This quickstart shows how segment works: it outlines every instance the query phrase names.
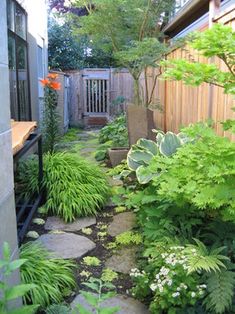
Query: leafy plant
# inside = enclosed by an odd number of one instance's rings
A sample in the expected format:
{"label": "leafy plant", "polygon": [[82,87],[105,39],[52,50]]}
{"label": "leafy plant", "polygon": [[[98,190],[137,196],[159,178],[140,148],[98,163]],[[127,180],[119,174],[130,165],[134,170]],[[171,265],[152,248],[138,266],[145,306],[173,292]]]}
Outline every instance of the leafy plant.
{"label": "leafy plant", "polygon": [[103,282],[101,279],[91,278],[90,278],[88,282],[82,284],[93,291],[91,292],[85,291],[81,291],[81,293],[84,297],[93,310],[91,312],[84,307],[82,305],[78,304],[73,312],[73,314],[77,314],[76,309],[79,310],[79,313],[84,314],[93,314],[91,313],[100,314],[114,314],[118,312],[119,308],[120,307],[104,307],[102,304],[104,301],[114,296],[115,296],[115,292],[112,291],[104,292],[104,290],[112,290],[116,288],[112,285],[113,284],[107,282]]}
{"label": "leafy plant", "polygon": [[141,184],[145,184],[149,182],[153,178],[154,174],[145,169],[150,163],[155,156],[159,156],[170,157],[178,151],[176,150],[189,141],[183,133],[180,133],[177,135],[171,132],[167,132],[165,135],[163,132],[158,132],[156,138],[156,143],[153,141],[145,139],[139,139],[136,144],[132,146],[132,147],[128,153],[127,160],[128,165],[131,170],[136,171],[136,175],[138,180]]}
{"label": "leafy plant", "polygon": [[25,259],[12,260],[10,248],[8,243],[4,242],[3,247],[2,253],[3,257],[0,261],[0,268],[1,272],[0,279],[0,293],[1,297],[0,302],[0,314],[29,314],[34,313],[38,307],[38,305],[26,305],[16,308],[18,309],[9,308],[9,302],[18,298],[23,297],[30,291],[34,291],[37,286],[31,282],[30,284],[21,284],[10,286],[7,282],[14,272],[24,265],[28,261]]}
{"label": "leafy plant", "polygon": [[195,241],[197,245],[188,245],[184,252],[187,257],[188,263],[188,273],[196,272],[197,271],[199,272],[203,270],[203,271],[210,272],[212,271],[217,272],[221,270],[221,268],[226,268],[225,264],[221,261],[229,261],[229,258],[223,255],[219,254],[225,248],[222,248],[224,247],[211,249],[210,253],[207,248],[202,242],[197,239],[195,239]]}
{"label": "leafy plant", "polygon": [[88,256],[83,258],[83,263],[88,266],[99,266],[101,262],[97,257],[92,256]]}
{"label": "leafy plant", "polygon": [[144,270],[135,269],[131,271],[131,275],[136,284],[133,291],[136,296],[143,299],[152,295],[151,300],[150,309],[151,313],[161,313],[162,311],[166,311],[176,313],[177,309],[185,309],[190,306],[194,306],[198,300],[202,299],[205,296],[207,285],[200,283],[200,276],[196,273],[188,275],[188,261],[187,257],[184,253],[185,247],[177,245],[172,246],[166,243],[156,243],[146,250],[145,255],[148,259],[148,263]]}
{"label": "leafy plant", "polygon": [[116,243],[120,245],[137,245],[141,243],[142,243],[142,236],[138,233],[131,231],[126,231],[116,236]]}
{"label": "leafy plant", "polygon": [[[79,156],[66,153],[59,153],[49,154],[50,153],[44,155],[44,169],[43,186],[47,193],[47,200],[44,206],[52,213],[62,218],[67,222],[71,222],[77,217],[82,216],[95,215],[100,207],[104,204],[109,193],[109,188],[104,174],[97,166],[90,164]],[[35,160],[32,159],[25,162],[21,165],[20,176],[20,180],[24,186],[24,190],[28,193],[36,192],[38,188],[38,168]]]}
{"label": "leafy plant", "polygon": [[118,278],[118,274],[116,272],[109,268],[105,268],[107,269],[104,269],[101,276],[101,280],[104,282],[111,282]]}
{"label": "leafy plant", "polygon": [[58,74],[48,74],[47,78],[40,81],[44,87],[44,107],[42,124],[43,146],[45,152],[53,152],[55,147],[56,142],[59,140],[59,116],[57,111],[57,107],[58,97],[57,92],[60,88],[60,83],[56,81]]}
{"label": "leafy plant", "polygon": [[111,148],[112,147],[128,147],[128,134],[126,122],[126,115],[122,115],[116,118],[111,122],[100,130],[99,135],[99,142],[102,144],[106,143],[110,141]]}
{"label": "leafy plant", "polygon": [[208,277],[207,283],[208,295],[204,301],[204,305],[205,305],[207,310],[213,313],[220,314],[224,313],[230,310],[232,305],[232,301],[234,296],[235,278],[235,275],[233,271],[225,270],[227,269],[223,269],[219,272],[214,272]]}
{"label": "leafy plant", "polygon": [[32,283],[36,285],[36,289],[29,290],[23,298],[25,302],[29,302],[33,304],[40,304],[40,306],[44,308],[53,303],[60,303],[63,299],[63,294],[66,289],[73,290],[76,285],[73,272],[75,265],[73,262],[66,260],[55,258],[38,242],[29,242],[21,246],[20,251],[20,257],[25,260],[25,263],[21,265],[20,270],[21,279],[24,284]]}

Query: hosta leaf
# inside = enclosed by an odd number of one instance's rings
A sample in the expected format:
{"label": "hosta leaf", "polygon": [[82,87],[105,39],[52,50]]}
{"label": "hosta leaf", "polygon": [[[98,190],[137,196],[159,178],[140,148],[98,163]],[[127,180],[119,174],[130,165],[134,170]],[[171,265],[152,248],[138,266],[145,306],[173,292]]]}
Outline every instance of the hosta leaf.
{"label": "hosta leaf", "polygon": [[161,141],[159,148],[161,154],[168,157],[172,156],[182,144],[180,138],[175,134],[171,132],[167,132]]}
{"label": "hosta leaf", "polygon": [[136,171],[136,175],[138,180],[140,184],[148,184],[146,183],[150,182],[154,175],[149,169],[149,168],[142,166],[140,166]]}
{"label": "hosta leaf", "polygon": [[141,147],[145,149],[147,151],[148,151],[154,155],[156,155],[158,152],[158,147],[156,143],[154,141],[145,139],[139,139],[136,145]]}

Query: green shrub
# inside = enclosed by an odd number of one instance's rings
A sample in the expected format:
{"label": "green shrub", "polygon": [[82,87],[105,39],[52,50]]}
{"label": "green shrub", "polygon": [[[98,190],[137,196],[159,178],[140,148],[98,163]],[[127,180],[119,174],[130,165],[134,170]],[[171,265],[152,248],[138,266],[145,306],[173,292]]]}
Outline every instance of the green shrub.
{"label": "green shrub", "polygon": [[[153,167],[158,168],[156,175],[153,177],[154,185],[156,186],[158,195],[164,200],[169,200],[182,207],[182,202],[194,205],[198,211],[202,210],[206,212],[208,218],[221,217],[226,221],[228,220],[235,221],[235,194],[234,190],[235,182],[235,143],[230,142],[227,138],[220,137],[212,133],[205,131],[200,136],[194,143],[189,143],[181,147],[173,157],[169,159],[162,157],[156,157],[153,163]],[[193,133],[194,126],[188,130]]]}
{"label": "green shrub", "polygon": [[40,304],[44,308],[53,303],[59,303],[63,301],[63,295],[64,291],[74,289],[76,285],[73,272],[75,265],[73,262],[67,260],[52,258],[52,256],[40,243],[34,242],[29,242],[21,246],[20,251],[20,258],[27,260],[20,268],[21,281],[25,284],[35,284],[36,288],[28,292],[23,298],[25,303]]}
{"label": "green shrub", "polygon": [[[50,212],[62,218],[67,222],[71,222],[77,217],[84,216],[95,215],[100,207],[104,205],[109,192],[109,188],[104,174],[97,166],[90,164],[86,161],[78,156],[66,153],[56,153],[52,154],[44,154],[44,171],[43,186],[47,193],[47,200],[45,206]],[[29,193],[36,192],[38,188],[38,168],[35,160],[31,160],[22,165],[20,173],[20,180],[24,186],[24,190]]]}
{"label": "green shrub", "polygon": [[112,147],[127,147],[129,146],[128,139],[128,133],[126,123],[126,117],[125,115],[121,115],[111,122],[106,126],[102,128],[99,134],[99,141],[101,144],[110,141],[112,141]]}
{"label": "green shrub", "polygon": [[131,231],[126,231],[116,236],[116,243],[120,245],[137,245],[141,243],[142,242],[142,238],[141,234]]}

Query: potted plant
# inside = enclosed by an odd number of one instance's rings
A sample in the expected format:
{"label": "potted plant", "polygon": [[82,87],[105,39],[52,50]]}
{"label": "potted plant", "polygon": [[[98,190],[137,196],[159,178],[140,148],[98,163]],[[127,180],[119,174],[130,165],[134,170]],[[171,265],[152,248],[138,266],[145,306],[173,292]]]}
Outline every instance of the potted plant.
{"label": "potted plant", "polygon": [[[128,69],[133,79],[134,87],[134,98],[131,105],[127,106],[128,118],[128,124],[129,142],[131,146],[139,137],[152,138],[151,131],[153,127],[153,111],[149,108],[153,105],[154,97],[154,92],[157,82],[157,78],[161,73],[160,61],[169,50],[163,42],[161,30],[166,23],[171,12],[174,8],[175,1],[170,0],[164,1],[157,1],[145,0],[141,2],[140,0],[124,1],[120,0],[116,1],[103,0],[98,2],[94,1],[91,6],[90,0],[83,1],[87,11],[87,15],[79,18],[79,32],[90,36],[92,42],[98,43],[100,47],[107,51],[111,51],[118,65]],[[148,67],[158,67],[159,69],[153,76],[153,87],[148,86]],[[144,83],[142,87],[141,84],[142,76]]]}

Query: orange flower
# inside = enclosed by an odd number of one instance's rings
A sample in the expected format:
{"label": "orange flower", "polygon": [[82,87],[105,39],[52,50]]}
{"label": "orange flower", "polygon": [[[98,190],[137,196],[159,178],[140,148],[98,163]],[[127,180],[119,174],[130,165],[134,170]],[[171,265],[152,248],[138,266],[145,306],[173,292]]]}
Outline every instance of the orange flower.
{"label": "orange flower", "polygon": [[41,83],[44,87],[49,85],[50,83],[48,79],[43,79],[39,81],[41,82]]}
{"label": "orange flower", "polygon": [[58,78],[58,74],[54,73],[49,73],[47,77],[50,79],[54,79],[53,80]]}
{"label": "orange flower", "polygon": [[61,84],[58,82],[50,82],[49,88],[50,87],[55,90],[60,90],[61,88]]}

